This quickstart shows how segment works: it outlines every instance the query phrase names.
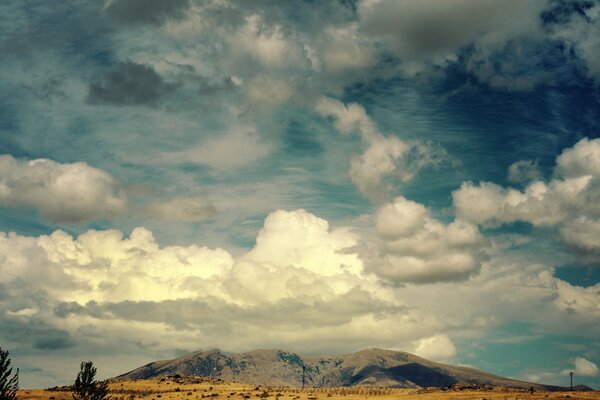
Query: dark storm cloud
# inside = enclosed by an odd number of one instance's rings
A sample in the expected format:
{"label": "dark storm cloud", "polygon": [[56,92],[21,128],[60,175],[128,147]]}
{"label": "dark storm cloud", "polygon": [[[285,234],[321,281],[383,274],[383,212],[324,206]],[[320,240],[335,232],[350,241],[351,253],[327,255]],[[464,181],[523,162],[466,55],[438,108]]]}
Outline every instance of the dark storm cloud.
{"label": "dark storm cloud", "polygon": [[158,25],[163,23],[169,19],[179,19],[183,17],[189,6],[189,0],[115,0],[106,8],[106,12],[111,18],[120,23],[127,24],[151,24]]}
{"label": "dark storm cloud", "polygon": [[127,61],[128,62],[120,62],[117,66],[110,70],[98,74],[90,85],[88,97],[88,102],[92,104],[135,105],[142,105],[151,106],[156,105],[161,98],[175,88],[175,84],[165,82],[161,76],[150,66]]}
{"label": "dark storm cloud", "polygon": [[40,332],[36,332],[36,336],[33,343],[33,348],[41,350],[56,350],[68,348],[75,346],[68,333],[63,331],[52,329]]}
{"label": "dark storm cloud", "polygon": [[18,342],[21,348],[32,348],[42,350],[56,350],[69,348],[74,346],[75,344],[69,333],[55,328],[49,325],[45,322],[35,317],[31,318],[7,315],[0,317],[0,324],[2,327],[2,331],[0,335],[0,341],[14,342]]}
{"label": "dark storm cloud", "polygon": [[541,13],[541,18],[544,24],[562,24],[567,23],[575,16],[586,18],[586,11],[594,6],[594,1],[584,0],[585,1],[577,0],[555,0],[550,2],[549,8]]}

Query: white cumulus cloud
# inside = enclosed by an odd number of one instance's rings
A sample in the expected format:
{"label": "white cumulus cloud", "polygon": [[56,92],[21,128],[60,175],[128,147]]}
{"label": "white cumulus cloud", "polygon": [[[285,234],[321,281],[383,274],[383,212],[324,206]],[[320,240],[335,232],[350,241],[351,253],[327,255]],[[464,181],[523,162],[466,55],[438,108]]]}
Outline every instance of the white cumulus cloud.
{"label": "white cumulus cloud", "polygon": [[345,251],[357,245],[357,235],[345,228],[330,230],[328,222],[304,210],[299,210],[291,212],[280,210],[272,213],[267,217],[256,239],[256,245],[244,258],[263,264],[278,266],[294,266],[303,268],[320,275],[332,276],[348,272],[359,276],[362,271],[362,264],[355,254]]}
{"label": "white cumulus cloud", "polygon": [[375,215],[376,231],[378,238],[372,248],[367,253],[368,269],[383,279],[397,285],[408,283],[427,283],[443,281],[463,280],[478,270],[480,263],[476,252],[485,241],[475,225],[460,218],[447,225],[431,217],[429,210],[422,205],[399,196],[392,202],[381,207]]}
{"label": "white cumulus cloud", "polygon": [[476,184],[464,182],[459,189],[453,192],[453,203],[458,216],[473,223],[498,225],[518,221],[528,222],[535,226],[550,227],[557,227],[564,240],[584,262],[594,265],[600,260],[600,244],[592,238],[598,230],[600,218],[600,139],[591,140],[584,138],[570,148],[566,149],[557,158],[554,176],[549,182],[535,181],[529,184],[522,190],[507,188],[486,181]]}
{"label": "white cumulus cloud", "polygon": [[455,345],[447,335],[438,333],[432,336],[420,339],[414,342],[414,353],[424,358],[436,361],[445,362],[450,360],[455,357],[457,353]]}
{"label": "white cumulus cloud", "polygon": [[9,155],[1,155],[0,160],[0,205],[6,207],[36,209],[43,217],[55,222],[79,222],[111,217],[123,213],[127,206],[127,200],[116,179],[105,171],[90,166],[83,162],[63,164],[47,159],[39,159],[28,161],[21,161]]}

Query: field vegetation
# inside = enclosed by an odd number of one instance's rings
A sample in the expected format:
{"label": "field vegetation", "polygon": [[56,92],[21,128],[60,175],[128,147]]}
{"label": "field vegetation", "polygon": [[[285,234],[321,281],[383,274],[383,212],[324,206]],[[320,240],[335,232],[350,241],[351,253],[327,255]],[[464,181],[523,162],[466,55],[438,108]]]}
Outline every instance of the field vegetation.
{"label": "field vegetation", "polygon": [[[172,376],[168,377],[139,380],[116,380],[108,382],[110,398],[114,400],[131,400],[135,399],[154,400],[173,400],[177,399],[194,400],[204,399],[209,400],[337,400],[345,399],[356,400],[376,399],[381,400],[405,399],[432,400],[458,400],[465,399],[488,400],[525,400],[529,399],[552,400],[583,400],[600,399],[600,392],[552,392],[519,390],[499,388],[412,389],[401,389],[366,387],[304,388],[255,386],[209,378]],[[73,387],[55,387],[50,389],[28,390],[19,390],[16,398],[24,400],[73,400]]]}

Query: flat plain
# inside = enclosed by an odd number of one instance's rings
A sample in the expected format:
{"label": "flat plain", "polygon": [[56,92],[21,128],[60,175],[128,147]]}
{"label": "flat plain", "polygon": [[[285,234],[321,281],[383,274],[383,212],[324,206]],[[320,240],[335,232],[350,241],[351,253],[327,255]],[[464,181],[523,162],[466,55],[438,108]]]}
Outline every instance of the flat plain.
{"label": "flat plain", "polygon": [[[145,399],[150,400],[173,400],[177,399],[196,400],[200,399],[213,400],[337,400],[343,399],[358,400],[407,400],[411,399],[428,400],[456,400],[465,399],[488,400],[524,400],[528,399],[561,400],[585,400],[600,399],[600,391],[578,392],[555,392],[537,391],[531,394],[529,391],[500,388],[476,389],[401,389],[366,387],[304,388],[256,386],[207,378],[172,377],[137,380],[127,380],[111,381],[109,385],[111,398],[117,400]],[[60,388],[46,389],[19,390],[17,398],[21,400],[73,400],[72,393],[65,387]]]}

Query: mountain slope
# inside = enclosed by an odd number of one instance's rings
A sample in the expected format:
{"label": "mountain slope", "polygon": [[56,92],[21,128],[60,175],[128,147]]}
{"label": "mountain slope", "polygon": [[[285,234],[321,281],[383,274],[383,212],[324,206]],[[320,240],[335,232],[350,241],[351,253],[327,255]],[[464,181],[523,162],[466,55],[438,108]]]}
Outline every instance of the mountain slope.
{"label": "mountain slope", "polygon": [[543,390],[562,389],[554,387],[504,378],[471,368],[436,363],[405,352],[377,349],[367,349],[355,353],[336,356],[318,356],[302,357],[296,354],[278,350],[258,350],[246,353],[232,354],[216,350],[197,352],[176,359],[154,362],[117,377],[116,379],[141,379],[171,375],[215,377],[223,380],[274,386],[302,386],[303,367],[306,386],[328,387],[357,385],[366,386],[409,388],[444,387],[455,385],[486,385],[499,387],[522,388],[532,387]]}

